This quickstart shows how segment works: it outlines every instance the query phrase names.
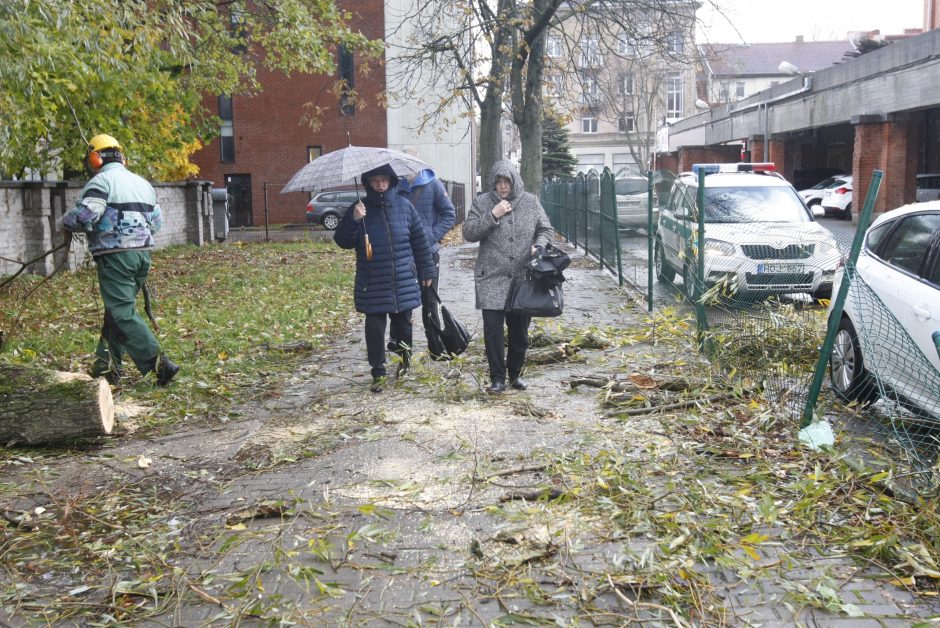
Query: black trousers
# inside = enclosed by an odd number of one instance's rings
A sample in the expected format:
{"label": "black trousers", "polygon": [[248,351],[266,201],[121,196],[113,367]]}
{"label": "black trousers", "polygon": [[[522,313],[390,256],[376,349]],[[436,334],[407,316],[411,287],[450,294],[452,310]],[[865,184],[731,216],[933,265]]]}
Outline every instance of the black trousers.
{"label": "black trousers", "polygon": [[[485,351],[489,367],[491,383],[505,383],[507,372],[510,380],[520,377],[524,365],[525,355],[529,344],[528,337],[528,328],[531,321],[530,316],[499,310],[484,310],[482,312]],[[508,351],[505,346],[504,324],[508,331]]]}
{"label": "black trousers", "polygon": [[[393,326],[389,335],[389,341],[387,347],[388,350],[393,351],[397,353],[400,345],[398,336],[396,334],[394,326]],[[439,252],[434,252],[432,256],[435,267],[438,271],[438,276],[432,280],[432,286],[435,292],[438,292],[438,287],[440,275],[440,257]],[[408,346],[411,347],[411,336],[409,336]]]}
{"label": "black trousers", "polygon": [[395,351],[405,360],[410,359],[412,343],[412,309],[396,313],[366,314],[365,325],[365,335],[368,359],[373,377],[381,377],[386,375],[385,359],[386,345],[385,337],[386,321],[390,321],[390,334],[396,341]]}

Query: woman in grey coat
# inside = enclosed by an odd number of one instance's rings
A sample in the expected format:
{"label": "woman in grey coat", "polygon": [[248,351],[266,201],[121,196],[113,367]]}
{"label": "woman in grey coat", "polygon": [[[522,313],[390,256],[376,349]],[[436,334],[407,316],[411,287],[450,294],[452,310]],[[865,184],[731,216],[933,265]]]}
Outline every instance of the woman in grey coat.
{"label": "woman in grey coat", "polygon": [[[528,260],[553,239],[554,231],[537,197],[526,192],[519,172],[509,160],[500,160],[494,164],[488,176],[489,191],[477,196],[463,225],[463,235],[467,242],[480,242],[475,271],[476,308],[482,310],[485,350],[489,367],[491,384],[487,392],[500,393],[505,390],[507,373],[511,387],[522,391],[528,386],[521,378],[528,342],[528,328],[532,317],[506,311],[506,303],[512,279],[525,277]],[[505,348],[504,325],[508,328],[508,354]]]}

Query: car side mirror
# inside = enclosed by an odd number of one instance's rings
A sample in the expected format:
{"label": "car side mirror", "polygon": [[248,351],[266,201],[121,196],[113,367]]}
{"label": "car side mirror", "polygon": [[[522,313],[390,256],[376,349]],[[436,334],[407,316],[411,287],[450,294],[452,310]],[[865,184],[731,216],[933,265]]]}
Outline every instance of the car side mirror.
{"label": "car side mirror", "polygon": [[940,356],[940,331],[935,331],[932,335],[932,337],[938,356]]}

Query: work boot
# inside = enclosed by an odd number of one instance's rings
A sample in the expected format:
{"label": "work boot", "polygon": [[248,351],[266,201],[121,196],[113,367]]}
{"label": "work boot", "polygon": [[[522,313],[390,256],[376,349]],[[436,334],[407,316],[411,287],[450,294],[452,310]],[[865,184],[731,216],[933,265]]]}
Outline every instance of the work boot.
{"label": "work boot", "polygon": [[167,386],[180,370],[180,367],[174,363],[164,354],[160,354],[157,360],[155,371],[157,379],[157,385],[162,387]]}

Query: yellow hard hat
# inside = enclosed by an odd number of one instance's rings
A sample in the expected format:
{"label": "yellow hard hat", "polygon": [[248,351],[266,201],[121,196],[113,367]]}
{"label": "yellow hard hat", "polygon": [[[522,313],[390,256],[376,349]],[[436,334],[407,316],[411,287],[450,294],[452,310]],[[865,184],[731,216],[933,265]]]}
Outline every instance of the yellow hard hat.
{"label": "yellow hard hat", "polygon": [[122,152],[124,151],[118,141],[113,137],[107,134],[99,134],[90,139],[88,146],[88,153],[92,152],[110,149],[115,149]]}

